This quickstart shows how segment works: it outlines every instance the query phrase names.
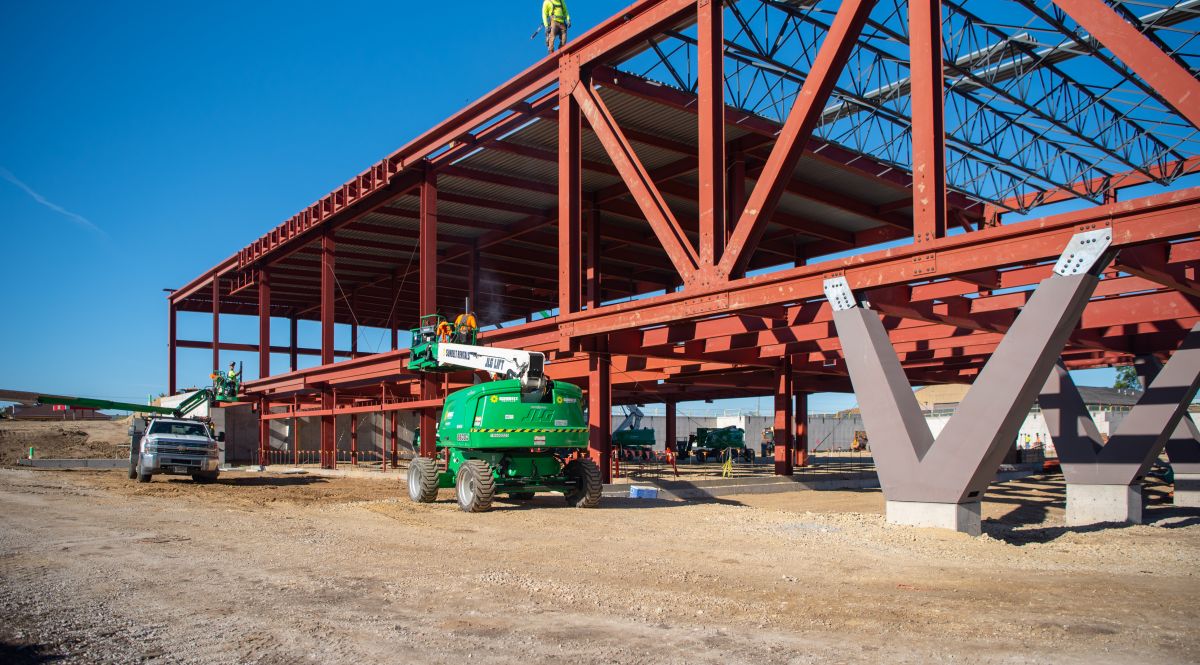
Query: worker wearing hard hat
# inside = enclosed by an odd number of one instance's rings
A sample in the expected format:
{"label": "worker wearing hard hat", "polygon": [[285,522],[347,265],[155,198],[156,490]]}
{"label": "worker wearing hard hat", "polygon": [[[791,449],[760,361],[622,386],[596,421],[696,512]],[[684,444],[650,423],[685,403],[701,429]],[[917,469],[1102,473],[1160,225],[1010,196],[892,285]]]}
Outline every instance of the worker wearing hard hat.
{"label": "worker wearing hard hat", "polygon": [[454,325],[454,341],[458,343],[472,343],[474,340],[474,335],[478,329],[476,318],[472,313],[467,312],[459,315],[455,320]]}
{"label": "worker wearing hard hat", "polygon": [[553,53],[555,49],[555,39],[559,40],[559,49],[566,45],[567,39],[567,31],[571,24],[570,16],[564,0],[544,0],[542,8],[542,15],[543,25],[545,29],[548,52]]}

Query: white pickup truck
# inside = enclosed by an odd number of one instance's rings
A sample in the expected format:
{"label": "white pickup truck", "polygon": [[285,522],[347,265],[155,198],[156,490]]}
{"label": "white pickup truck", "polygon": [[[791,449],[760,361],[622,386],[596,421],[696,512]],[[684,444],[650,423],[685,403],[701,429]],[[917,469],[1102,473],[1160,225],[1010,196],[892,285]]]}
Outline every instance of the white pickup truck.
{"label": "white pickup truck", "polygon": [[135,419],[129,431],[131,441],[130,454],[129,477],[140,482],[150,482],[154,474],[189,475],[195,482],[213,482],[219,477],[219,442],[224,436],[223,432],[214,440],[207,424],[197,420],[162,417],[154,417],[147,422]]}

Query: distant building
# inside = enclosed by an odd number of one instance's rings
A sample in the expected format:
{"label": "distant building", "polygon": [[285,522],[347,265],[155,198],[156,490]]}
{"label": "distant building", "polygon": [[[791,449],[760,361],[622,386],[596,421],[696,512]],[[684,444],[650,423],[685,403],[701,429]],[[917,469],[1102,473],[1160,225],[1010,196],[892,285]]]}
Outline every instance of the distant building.
{"label": "distant building", "polygon": [[[1079,393],[1091,414],[1101,436],[1105,440],[1115,432],[1125,416],[1137,402],[1143,392],[1135,390],[1087,386],[1078,386]],[[968,390],[968,385],[938,385],[920,389],[914,392],[935,437],[941,431]],[[1019,448],[1040,447],[1045,449],[1047,455],[1055,455],[1053,443],[1050,439],[1047,425],[1039,407],[1036,403],[1023,422],[1017,441]],[[1192,418],[1200,424],[1200,404],[1192,404],[1189,411]]]}
{"label": "distant building", "polygon": [[104,421],[111,420],[111,417],[93,409],[53,405],[43,405],[31,406],[14,405],[4,408],[5,417],[17,420],[56,421],[81,421],[85,420],[98,421]]}
{"label": "distant building", "polygon": [[[1136,404],[1142,393],[1135,390],[1085,386],[1077,386],[1080,394],[1089,410],[1093,412],[1127,412]],[[953,411],[966,395],[970,385],[954,384],[928,386],[915,391],[915,396],[922,409],[927,412]]]}

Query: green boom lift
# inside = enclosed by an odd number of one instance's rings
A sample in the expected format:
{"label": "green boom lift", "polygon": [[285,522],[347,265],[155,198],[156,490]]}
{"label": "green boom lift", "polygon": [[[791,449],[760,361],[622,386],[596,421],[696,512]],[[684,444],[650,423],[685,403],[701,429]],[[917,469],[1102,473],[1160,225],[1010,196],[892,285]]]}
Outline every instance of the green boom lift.
{"label": "green boom lift", "polygon": [[495,495],[505,494],[516,500],[530,499],[538,492],[562,492],[570,506],[589,508],[598,506],[602,488],[599,466],[581,454],[588,445],[588,426],[582,411],[582,391],[575,385],[550,380],[543,374],[543,353],[478,346],[473,315],[461,315],[453,326],[440,315],[422,316],[420,326],[413,330],[408,368],[415,371],[441,373],[470,369],[487,372],[495,379],[453,392],[446,398],[435,440],[437,455],[444,458],[445,471],[437,459],[416,456],[409,465],[408,480],[409,497],[416,502],[434,502],[439,488],[455,488],[459,507],[466,512],[488,511]]}
{"label": "green boom lift", "polygon": [[218,371],[214,371],[211,376],[214,382],[213,386],[199,390],[175,408],[81,397],[42,394],[34,392],[16,391],[0,389],[0,401],[14,402],[30,406],[38,404],[60,405],[90,409],[128,411],[137,413],[152,414],[179,418],[184,417],[203,405],[215,402],[236,403],[240,386],[240,371],[232,376],[222,374]]}

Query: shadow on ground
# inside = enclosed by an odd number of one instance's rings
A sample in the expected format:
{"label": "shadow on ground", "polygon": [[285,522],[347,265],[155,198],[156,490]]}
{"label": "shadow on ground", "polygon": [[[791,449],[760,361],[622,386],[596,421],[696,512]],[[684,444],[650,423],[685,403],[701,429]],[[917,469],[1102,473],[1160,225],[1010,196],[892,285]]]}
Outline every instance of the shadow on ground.
{"label": "shadow on ground", "polygon": [[[300,487],[330,483],[328,478],[317,476],[297,475],[293,476],[261,476],[233,477],[223,476],[214,481],[200,484],[213,486],[250,487]],[[164,480],[173,483],[198,484],[186,476],[166,476]]]}
{"label": "shadow on ground", "polygon": [[[989,488],[985,501],[990,503],[1013,504],[1012,510],[1000,517],[983,520],[983,529],[989,536],[1016,545],[1050,542],[1070,533],[1090,533],[1130,528],[1132,524],[1121,522],[1102,523],[1076,526],[1041,526],[1047,519],[1051,508],[1065,511],[1066,491],[1061,474],[1023,479],[1010,483],[1000,483]],[[1149,484],[1142,489],[1146,500],[1144,511],[1144,524],[1170,529],[1179,528],[1200,524],[1200,517],[1194,509],[1178,508],[1172,505],[1169,485]]]}
{"label": "shadow on ground", "polygon": [[57,662],[63,660],[64,656],[49,652],[49,647],[40,644],[26,645],[13,644],[0,640],[0,662],[9,665],[33,665]]}

